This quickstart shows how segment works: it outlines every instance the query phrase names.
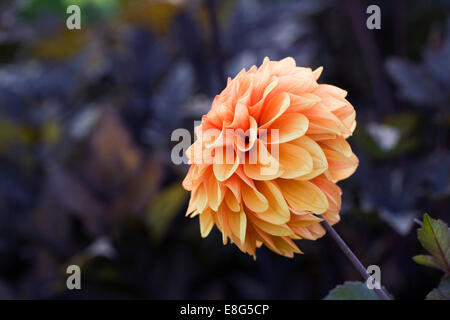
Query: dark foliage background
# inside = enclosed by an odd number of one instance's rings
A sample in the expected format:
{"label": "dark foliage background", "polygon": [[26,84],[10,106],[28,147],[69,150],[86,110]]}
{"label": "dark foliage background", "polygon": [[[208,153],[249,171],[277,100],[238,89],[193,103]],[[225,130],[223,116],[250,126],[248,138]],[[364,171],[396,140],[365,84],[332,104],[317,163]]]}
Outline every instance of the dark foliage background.
{"label": "dark foliage background", "polygon": [[[449,1],[358,1],[312,1],[226,0],[222,1],[92,0],[1,1],[0,6],[0,298],[162,298],[217,298],[322,299],[331,288],[348,280],[359,280],[358,274],[328,237],[312,242],[298,241],[305,254],[290,260],[260,248],[256,262],[233,246],[222,246],[217,229],[206,239],[200,238],[198,222],[184,217],[188,194],[180,186],[187,168],[170,162],[171,132],[177,128],[190,128],[209,109],[213,96],[223,89],[225,75],[233,76],[242,68],[261,63],[265,55],[274,60],[292,55],[300,66],[325,67],[321,80],[345,88],[357,112],[358,128],[350,141],[361,163],[355,175],[340,185],[344,188],[342,221],[335,227],[366,265],[380,264],[383,283],[397,299],[422,299],[438,282],[443,273],[415,264],[410,257],[424,252],[417,241],[414,220],[426,213],[450,223],[450,155],[449,151],[450,53]],[[66,266],[77,263],[82,268],[82,290],[66,290]],[[67,5],[80,4],[83,29],[70,31],[65,27]],[[371,4],[381,6],[382,30],[367,30],[365,9]]]}

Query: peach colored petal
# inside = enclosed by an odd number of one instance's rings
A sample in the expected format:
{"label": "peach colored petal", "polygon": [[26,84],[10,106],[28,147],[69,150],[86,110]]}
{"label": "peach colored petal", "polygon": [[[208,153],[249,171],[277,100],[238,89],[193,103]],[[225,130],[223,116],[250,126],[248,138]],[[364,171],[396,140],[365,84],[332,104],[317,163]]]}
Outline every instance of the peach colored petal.
{"label": "peach colored petal", "polygon": [[244,244],[245,240],[247,221],[246,215],[243,210],[233,213],[229,214],[229,223],[232,233],[239,239],[241,244]]}
{"label": "peach colored petal", "polygon": [[357,167],[359,163],[358,158],[353,153],[348,157],[347,157],[341,153],[331,150],[324,149],[324,152],[328,159],[329,166],[328,171],[333,181],[339,181],[344,179],[348,177],[353,174]]}
{"label": "peach colored petal", "polygon": [[322,100],[320,97],[311,93],[302,93],[304,94],[297,95],[293,94],[289,94],[290,98],[290,105],[287,111],[291,113],[295,112],[299,112],[310,108],[314,106]]}
{"label": "peach colored petal", "polygon": [[289,143],[283,143],[279,145],[280,163],[284,169],[284,173],[280,177],[286,179],[295,178],[309,174],[313,171],[313,159],[308,151],[301,147],[295,144]]}
{"label": "peach colored petal", "polygon": [[245,175],[252,179],[257,180],[272,180],[282,175],[284,170],[277,159],[271,155],[267,148],[265,144],[258,139],[254,147],[250,152],[248,159],[243,166]]}
{"label": "peach colored petal", "polygon": [[225,201],[229,209],[235,212],[239,212],[241,209],[240,204],[238,200],[232,192],[228,190],[225,194]]}
{"label": "peach colored petal", "polygon": [[259,122],[260,128],[265,128],[269,127],[271,123],[281,116],[288,108],[290,104],[290,97],[288,93],[283,92],[276,95],[271,99],[270,99],[268,103],[263,110]]}
{"label": "peach colored petal", "polygon": [[271,235],[280,236],[288,236],[292,234],[293,233],[291,229],[286,225],[276,225],[265,221],[258,218],[254,215],[250,213],[247,217],[254,225],[263,231]]}
{"label": "peach colored petal", "polygon": [[[285,113],[273,122],[272,123],[269,128],[267,141],[272,144],[275,143],[282,143],[290,141],[300,137],[304,135],[308,129],[309,122],[307,117],[302,114],[298,113]],[[277,130],[274,135],[274,130]]]}
{"label": "peach colored petal", "polygon": [[255,188],[252,188],[245,184],[241,184],[242,190],[242,196],[244,204],[251,210],[257,212],[262,212],[266,211],[269,207],[269,204],[267,198],[260,192]]}
{"label": "peach colored petal", "polygon": [[[214,159],[213,170],[215,178],[219,181],[224,181],[231,177],[237,169],[239,165],[239,160],[232,146],[228,146],[221,148],[222,152],[216,153]],[[219,148],[215,149],[219,151]]]}
{"label": "peach colored petal", "polygon": [[212,217],[212,214],[210,209],[208,209],[204,211],[199,215],[200,227],[201,235],[203,238],[207,237],[212,229],[213,225],[214,225]]}
{"label": "peach colored petal", "polygon": [[280,187],[283,194],[290,207],[297,211],[302,211],[307,210],[317,214],[323,213],[327,210],[328,206],[328,201],[326,197],[322,191],[316,186],[312,183],[308,181],[301,181],[282,179],[278,179],[277,182]]}
{"label": "peach colored petal", "polygon": [[309,180],[315,177],[320,175],[328,169],[328,164],[327,159],[323,151],[320,147],[320,145],[310,138],[306,136],[304,136],[290,142],[291,143],[296,145],[308,151],[312,158],[313,162],[313,169],[311,173],[299,177],[294,179],[303,180]]}
{"label": "peach colored petal", "polygon": [[263,212],[256,212],[255,210],[255,215],[260,219],[270,223],[280,225],[285,223],[289,221],[290,217],[290,213],[289,208],[279,188],[271,181],[260,181],[256,182],[256,186],[268,201],[269,206],[267,210]]}

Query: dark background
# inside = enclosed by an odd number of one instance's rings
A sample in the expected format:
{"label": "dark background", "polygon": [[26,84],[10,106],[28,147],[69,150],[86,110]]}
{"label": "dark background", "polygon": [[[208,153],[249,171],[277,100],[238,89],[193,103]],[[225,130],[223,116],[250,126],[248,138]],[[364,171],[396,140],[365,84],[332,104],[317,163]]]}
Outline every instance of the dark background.
{"label": "dark background", "polygon": [[[358,127],[350,141],[361,164],[354,175],[340,184],[344,191],[341,222],[335,227],[365,265],[379,264],[384,285],[397,299],[421,299],[439,283],[442,272],[415,264],[410,257],[425,253],[417,240],[414,218],[421,218],[425,212],[450,223],[450,155],[449,151],[450,51],[449,1],[358,1],[309,1],[229,0],[225,1],[77,0],[0,1],[0,298],[34,299],[39,298],[135,298],[180,299],[185,298],[322,299],[331,289],[347,280],[359,280],[359,276],[328,236],[316,241],[298,241],[305,254],[289,259],[274,254],[265,248],[258,249],[256,262],[233,246],[223,246],[216,228],[206,240],[200,237],[198,222],[184,217],[188,196],[180,185],[188,167],[172,165],[170,133],[177,128],[193,129],[193,121],[208,111],[213,97],[223,89],[225,76],[234,76],[241,68],[261,64],[265,55],[274,61],[292,55],[300,66],[325,67],[320,80],[346,89],[357,112]],[[66,266],[78,263],[82,271],[82,290],[66,290]],[[83,29],[70,31],[65,27],[67,5],[80,4]],[[366,29],[366,7],[374,3],[381,7],[381,30]]]}

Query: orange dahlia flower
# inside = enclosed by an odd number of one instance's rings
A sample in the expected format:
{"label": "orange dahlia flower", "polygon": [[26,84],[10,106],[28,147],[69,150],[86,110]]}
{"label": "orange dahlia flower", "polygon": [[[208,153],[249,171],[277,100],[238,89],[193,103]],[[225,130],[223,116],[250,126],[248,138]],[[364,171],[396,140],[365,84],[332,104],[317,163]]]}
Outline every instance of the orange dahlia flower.
{"label": "orange dahlia flower", "polygon": [[345,99],[347,92],[331,85],[317,83],[322,67],[313,71],[309,68],[297,67],[294,58],[286,58],[280,61],[270,61],[267,57],[259,68],[253,66],[248,72],[244,69],[233,79],[229,78],[226,88],[214,99],[211,110],[203,117],[200,125],[195,128],[197,139],[189,148],[186,153],[191,165],[183,184],[184,188],[192,193],[186,215],[192,217],[199,216],[201,235],[207,237],[214,225],[221,231],[224,245],[230,240],[241,250],[255,257],[255,249],[263,244],[278,254],[289,257],[301,252],[293,240],[302,239],[315,240],[326,233],[320,224],[323,218],[333,225],[340,220],[341,190],[335,183],[350,176],[357,169],[358,161],[346,139],[352,134],[356,125],[354,107]]}

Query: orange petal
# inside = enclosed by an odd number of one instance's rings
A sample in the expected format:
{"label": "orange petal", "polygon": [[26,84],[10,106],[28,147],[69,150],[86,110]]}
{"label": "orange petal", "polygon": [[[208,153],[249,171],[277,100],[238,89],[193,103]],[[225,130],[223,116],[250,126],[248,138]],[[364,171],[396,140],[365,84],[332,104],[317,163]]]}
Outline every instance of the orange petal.
{"label": "orange petal", "polygon": [[327,159],[322,149],[319,144],[318,144],[313,140],[307,136],[303,136],[289,143],[294,144],[306,150],[311,155],[313,162],[313,169],[311,173],[299,177],[294,179],[301,180],[309,180],[321,174],[327,170],[328,166]]}
{"label": "orange petal", "polygon": [[212,214],[210,209],[208,209],[204,211],[199,215],[200,228],[201,234],[201,236],[204,238],[208,236],[214,224],[212,217]]}
{"label": "orange petal", "polygon": [[269,207],[268,201],[264,195],[255,188],[252,188],[245,184],[241,184],[242,190],[242,197],[245,204],[249,209],[255,212],[262,212],[266,211]]}
{"label": "orange petal", "polygon": [[279,188],[271,181],[259,181],[255,184],[268,201],[269,206],[267,210],[263,212],[255,212],[255,215],[259,218],[270,223],[280,225],[285,223],[289,221],[290,217],[290,213],[289,208]]}
{"label": "orange petal", "polygon": [[229,209],[235,212],[239,212],[241,210],[240,205],[238,200],[232,192],[228,190],[225,194],[225,201]]}
{"label": "orange petal", "polygon": [[348,143],[344,138],[340,137],[336,137],[335,139],[325,140],[320,141],[320,145],[325,147],[326,148],[336,151],[343,154],[346,157],[350,157],[352,153],[352,149]]}
{"label": "orange petal", "polygon": [[[237,129],[235,132],[235,144],[238,150],[245,152],[246,151],[250,150],[253,146],[257,138],[258,133],[256,120],[252,117],[250,115],[249,120],[250,126],[248,130],[244,131],[244,130]],[[248,139],[248,143],[246,143],[246,139]]]}
{"label": "orange petal", "polygon": [[196,204],[197,209],[199,212],[203,212],[207,206],[208,202],[208,198],[205,185],[203,182],[198,188],[194,195],[195,199],[194,201]]}
{"label": "orange petal", "polygon": [[322,219],[312,214],[308,214],[304,215],[293,215],[291,219],[288,224],[291,227],[306,227],[320,222],[324,219]]}
{"label": "orange petal", "polygon": [[327,197],[329,205],[329,209],[328,210],[336,212],[340,212],[339,211],[341,207],[341,198],[342,192],[339,186],[336,185],[336,184],[329,180],[321,176],[312,180],[312,182],[322,190]]}
{"label": "orange petal", "polygon": [[319,96],[309,93],[304,93],[299,95],[290,94],[290,105],[287,111],[291,113],[300,111],[308,109],[312,107],[322,100]]}
{"label": "orange petal", "polygon": [[222,150],[222,152],[216,152],[214,160],[213,169],[214,174],[218,181],[224,181],[228,179],[236,170],[239,165],[239,160],[235,152],[233,147],[229,145],[225,147],[216,148],[216,151]]}
{"label": "orange petal", "polygon": [[217,211],[219,206],[223,199],[225,190],[223,186],[222,187],[216,179],[215,179],[214,175],[211,175],[208,182],[207,187],[207,192],[208,204],[211,209],[215,211]]}
{"label": "orange petal", "polygon": [[358,158],[353,153],[348,157],[339,152],[332,150],[324,149],[324,152],[328,160],[329,168],[328,166],[328,171],[333,181],[339,181],[348,177],[353,174],[358,166],[359,162]]}
{"label": "orange petal", "polygon": [[328,202],[326,197],[322,191],[317,186],[312,183],[308,181],[300,181],[294,180],[278,179],[277,182],[280,187],[283,194],[290,207],[297,211],[302,211],[307,210],[312,212],[318,214],[324,213],[328,208]]}
{"label": "orange petal", "polygon": [[250,213],[247,217],[251,222],[253,224],[257,227],[271,235],[278,236],[288,236],[292,234],[293,233],[291,229],[286,225],[276,225],[265,221],[258,218],[254,215]]}
{"label": "orange petal", "polygon": [[277,94],[270,100],[263,110],[259,122],[261,128],[266,128],[274,121],[282,115],[288,108],[290,104],[290,98],[288,94],[284,92]]}
{"label": "orange petal", "polygon": [[233,122],[228,127],[233,128],[237,129],[238,128],[246,130],[249,126],[249,115],[247,105],[238,102],[236,105],[235,109]]}
{"label": "orange petal", "polygon": [[[290,141],[300,137],[304,135],[308,129],[309,120],[303,114],[297,113],[285,113],[271,124],[268,133],[268,137],[267,141],[270,143],[281,143]],[[273,130],[278,130],[276,135]],[[278,136],[278,139],[274,138]]]}
{"label": "orange petal", "polygon": [[[243,166],[245,174],[250,178],[256,180],[272,180],[282,175],[283,173],[283,169],[276,158],[271,155],[264,144],[258,139],[253,149],[249,153],[247,158]],[[272,148],[276,148],[276,146]]]}
{"label": "orange petal", "polygon": [[313,160],[309,152],[295,144],[287,143],[283,143],[279,145],[280,163],[284,169],[284,173],[280,177],[286,179],[299,177],[308,174],[312,172],[313,168]]}
{"label": "orange petal", "polygon": [[231,213],[230,213],[228,217],[229,219],[229,225],[233,234],[239,239],[241,244],[244,244],[245,240],[247,221],[246,215],[244,211],[240,210],[239,212]]}

